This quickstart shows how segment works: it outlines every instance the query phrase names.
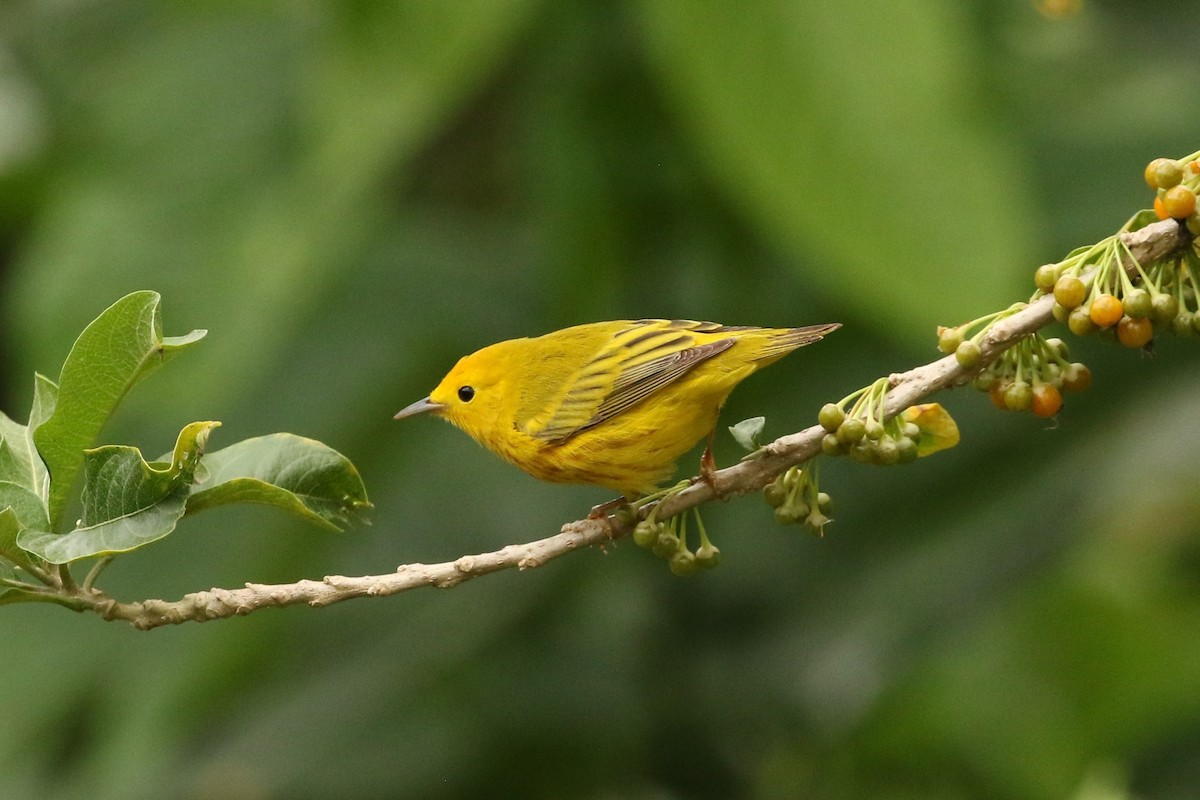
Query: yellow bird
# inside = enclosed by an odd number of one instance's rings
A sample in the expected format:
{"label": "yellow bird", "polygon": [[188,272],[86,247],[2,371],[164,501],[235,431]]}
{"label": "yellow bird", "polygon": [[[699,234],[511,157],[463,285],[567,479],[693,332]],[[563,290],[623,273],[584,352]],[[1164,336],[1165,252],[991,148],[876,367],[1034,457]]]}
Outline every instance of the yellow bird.
{"label": "yellow bird", "polygon": [[716,428],[719,410],[734,387],[757,370],[839,328],[839,323],[782,329],[726,326],[711,322],[648,320],[599,322],[571,327],[534,338],[522,338],[495,343],[461,359],[429,395],[395,414],[396,420],[430,411],[454,424],[489,450],[537,478],[553,482],[592,484],[614,490],[631,499],[650,493],[674,474],[676,460]]}

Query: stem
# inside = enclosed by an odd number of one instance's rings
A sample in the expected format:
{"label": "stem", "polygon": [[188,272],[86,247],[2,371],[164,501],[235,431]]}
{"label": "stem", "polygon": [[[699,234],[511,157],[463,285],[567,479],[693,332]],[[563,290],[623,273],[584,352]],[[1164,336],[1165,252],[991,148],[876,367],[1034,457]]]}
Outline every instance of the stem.
{"label": "stem", "polygon": [[82,591],[87,592],[92,590],[95,581],[103,570],[112,560],[114,556],[110,555],[99,558],[89,571],[82,584]]}
{"label": "stem", "polygon": [[78,590],[68,564],[61,564],[54,567],[57,574],[59,583],[62,589],[65,594],[73,594]]}

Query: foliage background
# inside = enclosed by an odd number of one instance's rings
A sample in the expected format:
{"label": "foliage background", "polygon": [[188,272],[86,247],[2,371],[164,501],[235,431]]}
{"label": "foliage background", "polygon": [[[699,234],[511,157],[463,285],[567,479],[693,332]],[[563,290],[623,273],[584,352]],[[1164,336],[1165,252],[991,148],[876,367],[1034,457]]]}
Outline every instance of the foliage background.
{"label": "foliage background", "polygon": [[[23,419],[36,369],[53,376],[81,326],[128,290],[162,291],[168,335],[209,327],[204,346],[136,390],[104,435],[161,452],[186,421],[222,419],[214,445],[282,429],[326,440],[359,464],[377,508],[373,527],[333,537],[259,509],[213,512],[109,568],[107,587],[120,597],[173,596],[210,586],[387,571],[400,562],[440,560],[549,534],[605,497],[593,489],[542,485],[490,457],[459,433],[431,421],[391,422],[390,413],[426,393],[458,356],[492,341],[610,317],[677,316],[776,326],[840,319],[847,328],[742,386],[727,406],[726,423],[763,412],[774,435],[809,424],[821,402],[934,356],[933,329],[1024,298],[1034,266],[1107,234],[1150,199],[1139,174],[1147,159],[1196,149],[1197,13],[1170,2],[1088,2],[1081,12],[1055,19],[1028,2],[623,2],[183,3],[20,0],[0,6],[0,246],[4,409]],[[880,471],[840,462],[822,471],[838,515],[825,540],[775,526],[765,505],[746,498],[705,513],[726,560],[718,572],[683,581],[630,545],[577,554],[531,573],[494,575],[456,589],[141,633],[50,607],[4,608],[0,782],[5,795],[50,798],[563,797],[1186,798],[1200,785],[1200,497],[1195,490],[1197,364],[1195,342],[1161,341],[1153,359],[1088,341],[1073,346],[1097,373],[1093,391],[1071,399],[1057,426],[995,411],[974,392],[944,397],[965,432],[962,447],[906,469]],[[718,460],[738,455],[725,435]]]}

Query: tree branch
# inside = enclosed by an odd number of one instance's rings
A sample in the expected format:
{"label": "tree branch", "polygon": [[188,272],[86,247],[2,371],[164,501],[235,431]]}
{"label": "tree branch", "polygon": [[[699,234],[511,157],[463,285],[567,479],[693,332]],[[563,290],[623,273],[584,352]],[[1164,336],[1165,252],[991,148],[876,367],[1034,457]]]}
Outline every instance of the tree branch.
{"label": "tree branch", "polygon": [[[142,630],[189,621],[201,622],[245,614],[264,608],[305,604],[321,607],[357,597],[391,595],[425,586],[448,588],[480,575],[513,568],[524,570],[540,566],[571,551],[605,543],[628,533],[632,526],[612,517],[569,522],[554,536],[437,564],[406,563],[390,574],[358,577],[333,576],[287,584],[246,584],[243,589],[216,589],[188,594],[176,601],[156,600],[122,603],[86,584],[84,588],[64,587],[63,604],[77,609],[94,611],[109,620],[123,620]],[[996,324],[980,341],[982,357],[972,368],[964,367],[951,355],[890,377],[885,412],[890,417],[941,390],[964,384],[1018,341],[1052,322],[1053,296],[1044,296]],[[758,491],[784,471],[819,454],[824,429],[817,425],[772,441],[752,458],[716,472],[711,483],[694,479],[691,486],[662,500],[657,515],[662,520],[714,499]],[[1188,234],[1176,220],[1165,220],[1121,236],[1138,263],[1145,267],[1186,245]]]}

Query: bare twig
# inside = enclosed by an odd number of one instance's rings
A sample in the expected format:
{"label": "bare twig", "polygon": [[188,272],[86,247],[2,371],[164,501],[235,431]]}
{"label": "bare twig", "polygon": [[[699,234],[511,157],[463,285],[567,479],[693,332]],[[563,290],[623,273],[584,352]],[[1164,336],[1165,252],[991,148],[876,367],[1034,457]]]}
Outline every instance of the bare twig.
{"label": "bare twig", "polygon": [[[262,608],[304,604],[322,606],[357,597],[390,595],[425,586],[448,588],[478,576],[510,568],[529,569],[580,548],[601,544],[628,533],[628,527],[612,516],[601,520],[587,519],[566,523],[558,534],[524,544],[506,546],[498,551],[463,556],[451,562],[435,564],[406,563],[390,574],[358,577],[333,576],[287,584],[247,584],[241,589],[215,589],[189,594],[176,601],[155,600],[122,603],[91,587],[89,580],[82,589],[64,585],[62,598],[54,601],[77,609],[93,611],[110,620],[123,620],[142,630],[189,621],[205,621],[247,614]],[[952,355],[890,377],[885,412],[889,417],[939,391],[963,383],[1021,339],[1051,323],[1053,298],[1045,295],[995,325],[980,342],[982,358],[973,368],[962,367]],[[824,431],[819,425],[774,440],[754,458],[716,472],[711,483],[695,480],[690,487],[661,501],[658,517],[662,520],[713,499],[757,491],[788,468],[818,455]],[[1122,235],[1132,254],[1143,267],[1164,257],[1187,244],[1187,235],[1176,221],[1168,220]]]}

